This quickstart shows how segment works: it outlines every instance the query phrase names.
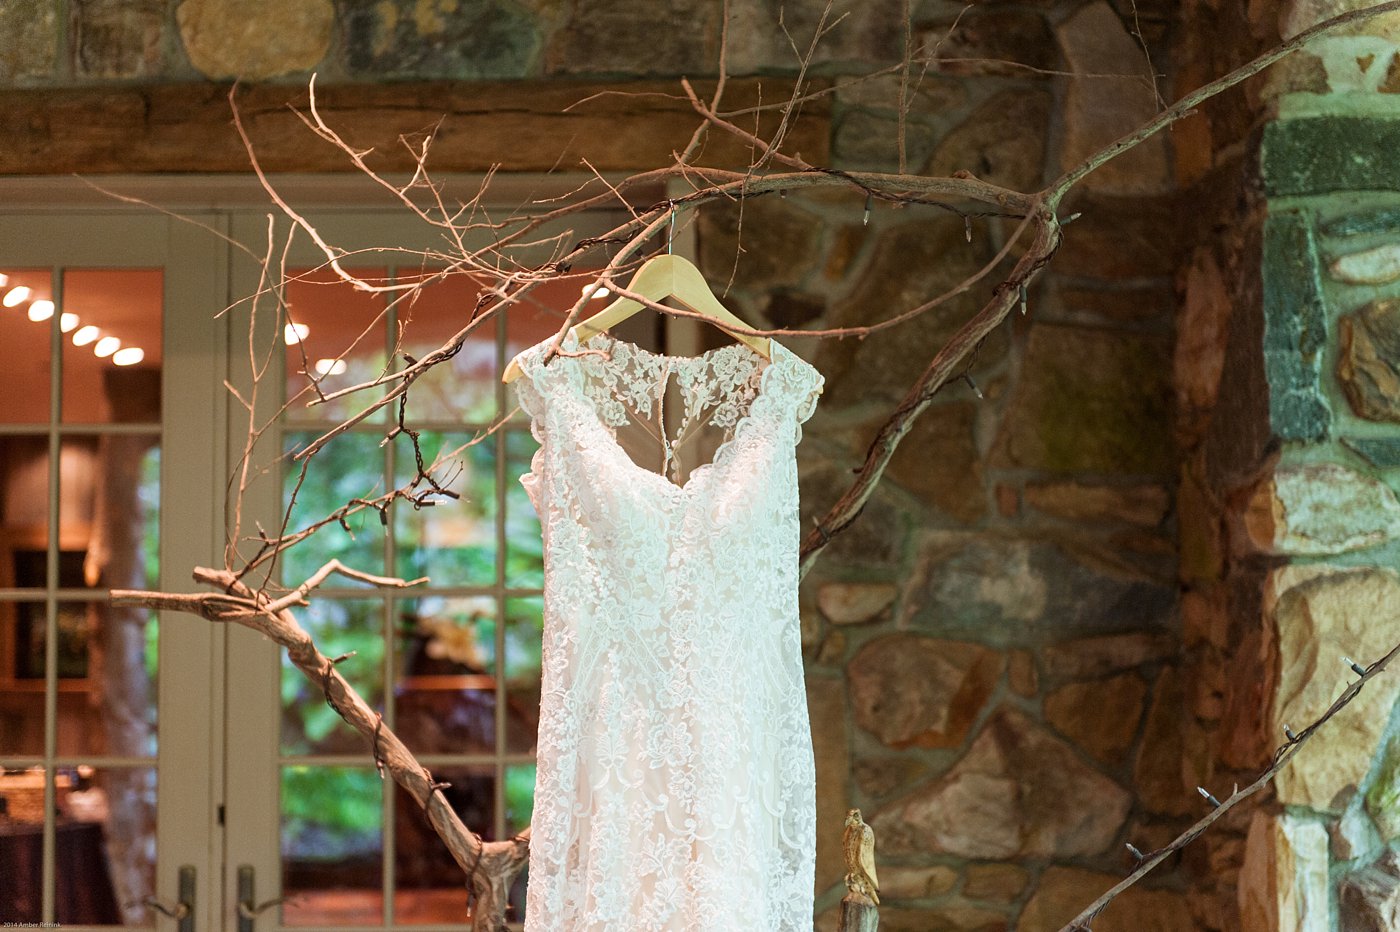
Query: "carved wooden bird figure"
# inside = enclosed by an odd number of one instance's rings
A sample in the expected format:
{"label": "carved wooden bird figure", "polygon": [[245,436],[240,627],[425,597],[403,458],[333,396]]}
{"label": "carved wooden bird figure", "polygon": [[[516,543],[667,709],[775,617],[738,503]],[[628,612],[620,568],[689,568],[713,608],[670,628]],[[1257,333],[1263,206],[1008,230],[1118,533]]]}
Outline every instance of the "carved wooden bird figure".
{"label": "carved wooden bird figure", "polygon": [[878,904],[878,882],[874,857],[874,833],[872,828],[864,822],[860,810],[855,808],[848,810],[843,837],[843,851],[847,871],[845,881],[849,891]]}

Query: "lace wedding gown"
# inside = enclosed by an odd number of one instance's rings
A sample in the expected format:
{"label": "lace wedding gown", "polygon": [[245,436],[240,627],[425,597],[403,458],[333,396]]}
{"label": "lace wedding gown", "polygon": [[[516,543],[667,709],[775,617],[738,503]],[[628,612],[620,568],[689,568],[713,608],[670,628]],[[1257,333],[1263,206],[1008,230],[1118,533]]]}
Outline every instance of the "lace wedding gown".
{"label": "lace wedding gown", "polygon": [[[800,533],[795,448],[825,382],[819,371],[774,340],[769,360],[738,342],[693,357],[661,356],[601,332],[580,344],[572,330],[560,344],[567,352],[594,351],[540,362],[554,336],[519,354],[518,398],[541,445],[521,481],[541,518],[544,547],[544,634],[537,773],[525,919],[525,932],[710,932],[810,932],[813,924],[815,775],[800,648],[797,593]],[[672,377],[684,401],[677,430],[661,400]]]}

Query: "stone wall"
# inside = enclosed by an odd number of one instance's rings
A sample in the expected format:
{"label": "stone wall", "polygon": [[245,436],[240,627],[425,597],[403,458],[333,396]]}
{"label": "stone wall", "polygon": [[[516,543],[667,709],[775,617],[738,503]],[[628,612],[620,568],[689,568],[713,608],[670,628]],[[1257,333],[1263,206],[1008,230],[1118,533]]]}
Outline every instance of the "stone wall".
{"label": "stone wall", "polygon": [[[1190,780],[1206,766],[1179,730],[1192,701],[1181,662],[1175,505],[1178,459],[1173,429],[1174,277],[1194,227],[1183,222],[1168,148],[1162,143],[1092,179],[1065,210],[1078,213],[1048,274],[1029,291],[1027,310],[986,339],[964,380],[949,384],[903,442],[881,487],[854,526],[835,540],[804,583],[802,596],[810,707],[818,746],[821,822],[833,826],[847,805],[859,806],[876,828],[882,880],[882,930],[1055,930],[1120,878],[1133,863],[1125,844],[1151,850],[1175,835],[1204,805]],[[905,128],[905,166],[928,174],[961,171],[1030,191],[1153,111],[1149,81],[1099,84],[1075,72],[1144,74],[1142,53],[1124,21],[1105,3],[1040,9],[980,7],[947,54],[954,58],[1007,57],[1062,76],[1003,65],[950,64],[924,77]],[[859,194],[789,195],[700,212],[701,264],[711,281],[731,283],[725,299],[743,318],[767,325],[810,329],[872,325],[950,288],[993,258],[1015,224],[877,203],[868,220]],[[839,497],[878,427],[952,332],[985,298],[976,291],[863,340],[783,339],[825,373],[827,389],[798,449],[806,526]],[[898,170],[897,80],[860,81],[836,74],[830,150],[836,166]],[[1104,912],[1095,929],[1195,929],[1182,874],[1172,866]],[[819,846],[819,929],[834,928],[842,877],[837,834],[828,829]],[[1143,28],[1154,43],[1169,38],[1163,14],[1142,7]]]}
{"label": "stone wall", "polygon": [[[1371,660],[1385,627],[1360,623],[1394,611],[1397,456],[1394,404],[1400,198],[1364,195],[1400,149],[1375,95],[1399,82],[1393,54],[1354,44],[1296,60],[1090,177],[1065,208],[1080,215],[1020,314],[985,340],[963,381],[950,383],[907,438],[861,519],[835,540],[802,587],[803,634],[820,780],[819,928],[831,929],[842,888],[838,834],[846,806],[858,805],[878,828],[883,930],[1055,930],[1132,867],[1126,844],[1153,850],[1204,811],[1197,784],[1221,793],[1268,758],[1284,719],[1298,725],[1348,672],[1335,653]],[[653,93],[715,70],[720,4],[686,0],[385,0],[376,4],[327,0],[20,0],[0,8],[0,30],[23,38],[0,49],[0,127],[14,141],[2,170],[244,170],[217,80],[249,78],[255,138],[277,170],[346,169],[310,147],[276,95],[301,89],[310,70],[353,142],[388,150],[447,110],[436,170],[547,170],[564,152],[610,170],[653,168],[690,135],[692,115]],[[847,1],[812,70],[833,97],[808,107],[793,136],[804,156],[840,167],[975,176],[1030,191],[1153,112],[1276,39],[1291,14],[1265,5],[1048,0],[1034,4],[917,2],[907,36],[893,0]],[[1269,804],[1222,825],[1099,917],[1095,930],[1266,929],[1290,908],[1317,919],[1317,897],[1379,916],[1397,870],[1382,853],[1395,832],[1400,743],[1386,723],[1394,692],[1378,682],[1337,747],[1307,752],[1314,763]],[[699,211],[701,264],[735,310],[753,323],[808,329],[873,324],[947,289],[997,255],[1012,225],[914,206],[895,209],[848,192],[767,197]],[[805,522],[821,515],[842,492],[883,417],[986,293],[975,291],[863,340],[784,339],[825,373],[828,387],[799,449]],[[773,100],[797,68],[777,13],[804,48],[822,3],[735,0],[730,57],[740,101]],[[1346,79],[1371,102],[1343,117],[1301,110],[1271,127],[1264,147],[1267,205],[1250,181],[1267,102]],[[921,77],[901,122],[898,76],[866,77],[897,61],[907,39],[938,39],[943,62]],[[564,119],[561,108],[599,89],[645,90],[647,97],[606,97]]]}
{"label": "stone wall", "polygon": [[[1349,663],[1375,661],[1400,640],[1400,508],[1400,422],[1394,410],[1400,354],[1390,307],[1400,287],[1400,270],[1388,265],[1397,250],[1395,133],[1400,104],[1394,93],[1395,24],[1379,21],[1323,42],[1252,84],[1234,108],[1218,108],[1200,141],[1216,163],[1244,159],[1249,183],[1221,185],[1217,164],[1204,164],[1196,190],[1223,193],[1214,212],[1222,235],[1196,249],[1182,270],[1176,384],[1183,469],[1179,493],[1183,629],[1191,692],[1200,698],[1183,730],[1209,751],[1206,779],[1221,789],[1253,777],[1287,739],[1317,717],[1355,676]],[[1195,857],[1204,869],[1193,889],[1193,909],[1211,929],[1370,932],[1400,924],[1393,807],[1396,684],[1392,673],[1383,675],[1303,749],[1263,797],[1213,829]],[[1301,3],[1270,11],[1233,12],[1243,55],[1253,43],[1292,35],[1337,7]],[[1199,62],[1221,53],[1204,40],[1192,50]]]}

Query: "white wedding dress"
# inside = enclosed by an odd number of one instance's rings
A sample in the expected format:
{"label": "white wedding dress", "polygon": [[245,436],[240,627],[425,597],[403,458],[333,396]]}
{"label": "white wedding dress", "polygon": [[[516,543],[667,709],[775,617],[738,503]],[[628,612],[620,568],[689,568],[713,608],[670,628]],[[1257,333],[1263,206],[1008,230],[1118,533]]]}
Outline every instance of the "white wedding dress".
{"label": "white wedding dress", "polygon": [[[815,773],[800,646],[798,599],[799,513],[795,448],[825,383],[818,370],[774,340],[769,360],[737,341],[690,358],[655,354],[601,332],[580,344],[571,330],[560,345],[568,352],[596,351],[540,363],[554,336],[519,354],[518,398],[540,445],[521,480],[541,518],[544,547],[543,655],[537,774],[524,927],[527,932],[799,932],[814,926]],[[674,430],[660,400],[672,379],[685,402]]]}

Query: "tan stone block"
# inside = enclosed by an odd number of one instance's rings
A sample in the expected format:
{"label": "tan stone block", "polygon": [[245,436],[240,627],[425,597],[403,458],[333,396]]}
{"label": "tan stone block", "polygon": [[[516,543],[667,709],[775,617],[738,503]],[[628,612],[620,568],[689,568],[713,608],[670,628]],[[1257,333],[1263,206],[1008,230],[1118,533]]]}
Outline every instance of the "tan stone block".
{"label": "tan stone block", "polygon": [[72,45],[75,71],[85,77],[108,78],[147,78],[159,75],[164,65],[164,28],[168,18],[167,4],[161,0],[79,0],[73,5]]}
{"label": "tan stone block", "polygon": [[1053,692],[1046,698],[1045,709],[1046,720],[1070,740],[1104,763],[1113,764],[1121,760],[1137,733],[1147,689],[1141,677],[1134,673],[1127,673],[1104,680],[1069,684]]}
{"label": "tan stone block", "polygon": [[[1338,365],[1338,377],[1353,410],[1360,416],[1375,421],[1400,423],[1400,300],[1376,301],[1356,313],[1343,317],[1339,322],[1340,351]],[[1400,252],[1396,252],[1396,262],[1400,264]]]}
{"label": "tan stone block", "polygon": [[[1082,7],[1055,29],[1069,71],[1077,76],[1070,79],[1064,119],[1066,132],[1061,144],[1061,169],[1067,170],[1094,152],[1150,121],[1160,107],[1151,90],[1154,85],[1140,46],[1108,3],[1100,0]],[[1087,177],[1084,183],[1091,190],[1119,193],[1145,193],[1166,190],[1171,183],[1165,136],[1159,135],[1110,162]],[[1098,76],[1106,74],[1146,77],[1146,84],[1134,81],[1107,81]]]}
{"label": "tan stone block", "polygon": [[1244,862],[1239,875],[1237,895],[1241,920],[1241,932],[1331,932],[1328,872],[1328,838],[1320,822],[1256,811],[1251,822],[1246,842]]}
{"label": "tan stone block", "polygon": [[877,860],[877,869],[880,884],[879,893],[882,902],[913,899],[922,899],[940,895],[950,891],[956,884],[959,876],[957,871],[950,867],[942,865],[920,867],[908,866],[880,867]]}
{"label": "tan stone block", "polygon": [[[927,215],[889,224],[881,233],[858,279],[844,298],[834,300],[829,322],[832,327],[864,327],[925,303],[930,296],[946,292],[975,272],[993,255],[993,243],[983,236],[966,243],[964,225],[958,217]],[[899,400],[917,380],[933,357],[982,304],[977,296],[966,292],[897,327],[885,328],[860,339],[824,340],[814,362],[827,377],[827,403],[846,405]],[[1005,356],[1008,343],[1006,328],[998,328],[989,335],[979,354],[979,365],[994,364]]]}
{"label": "tan stone block", "polygon": [[1155,527],[1163,520],[1170,506],[1170,497],[1166,489],[1159,485],[1095,486],[1072,481],[1029,484],[1024,491],[1027,503],[1040,511],[1060,517],[1086,521],[1121,521],[1146,527]]}
{"label": "tan stone block", "polygon": [[1331,555],[1372,548],[1400,538],[1400,501],[1393,490],[1382,481],[1336,464],[1314,464],[1278,469],[1269,481],[1259,484],[1242,517],[1250,544],[1259,552],[1277,555]]}
{"label": "tan stone block", "polygon": [[56,62],[58,5],[48,0],[13,0],[0,5],[0,34],[5,37],[0,43],[0,79],[7,83],[20,79],[44,78],[52,75]]}
{"label": "tan stone block", "polygon": [[708,206],[700,215],[700,267],[712,281],[733,281],[735,287],[759,290],[796,286],[820,259],[819,243],[822,227],[816,216],[799,205],[798,199],[769,196],[732,203],[719,203]]}
{"label": "tan stone block", "polygon": [[175,11],[181,37],[192,64],[207,77],[259,80],[311,69],[324,57],[330,45],[335,18],[335,10],[330,0],[184,0]]}
{"label": "tan stone block", "polygon": [[918,81],[904,81],[900,74],[877,74],[869,76],[843,77],[836,80],[836,95],[841,104],[869,109],[895,111],[901,110],[901,95],[905,100],[910,112],[932,115],[943,115],[963,107],[966,103],[968,94],[963,82],[934,75],[925,75]]}
{"label": "tan stone block", "polygon": [[[982,482],[983,468],[974,433],[978,414],[975,403],[953,402],[929,407],[915,420],[911,429],[901,440],[887,466],[887,476],[905,489],[964,524],[974,524],[987,513],[987,497]],[[859,435],[856,452],[864,454],[884,419],[878,425],[872,424]]]}
{"label": "tan stone block", "polygon": [[850,662],[847,673],[854,720],[890,747],[954,747],[961,744],[1001,675],[1004,664],[1003,655],[979,645],[898,633],[868,642]]}
{"label": "tan stone block", "polygon": [[[1104,893],[1120,881],[1122,877],[1075,868],[1051,866],[1042,876],[1035,892],[1023,911],[1017,926],[1018,932],[1057,932]],[[1107,906],[1093,921],[1093,932],[1197,932],[1185,898],[1176,892],[1151,890],[1138,886],[1126,891]]]}
{"label": "tan stone block", "polygon": [[940,19],[921,25],[919,41],[937,52],[936,68],[944,74],[976,76],[997,75],[1025,78],[1029,69],[1050,69],[1056,66],[1054,49],[1045,19],[1038,11],[998,8],[975,8],[958,11],[955,19]]}
{"label": "tan stone block", "polygon": [[1132,633],[1082,638],[1056,644],[1043,649],[1039,653],[1042,671],[1046,676],[1056,679],[1084,679],[1098,677],[1166,659],[1174,655],[1178,649],[1172,638],[1159,634]]}
{"label": "tan stone block", "polygon": [[1165,361],[1169,352],[1168,344],[1154,337],[1048,324],[1033,324],[1028,338],[1019,377],[991,455],[992,465],[1042,470],[1058,474],[1086,472],[1164,476],[1174,471],[1174,454],[1166,408],[1169,403]]}
{"label": "tan stone block", "polygon": [[897,593],[896,587],[889,583],[828,583],[818,590],[818,603],[822,612],[832,624],[844,625],[868,623],[886,618]]}
{"label": "tan stone block", "polygon": [[964,757],[942,778],[881,810],[872,822],[888,854],[944,853],[967,858],[1002,859],[1013,856],[1087,856],[1101,853],[1112,844],[1131,806],[1131,796],[1111,780],[1084,764],[1074,750],[1015,710],[1003,709],[993,716]]}
{"label": "tan stone block", "polygon": [[950,176],[959,171],[966,171],[983,181],[1016,191],[1031,192],[1042,187],[1045,171],[1045,145],[1053,97],[1046,91],[1037,89],[1020,89],[1001,93],[982,104],[963,122],[941,140],[926,164],[922,175]]}
{"label": "tan stone block", "polygon": [[859,759],[855,764],[853,774],[858,787],[863,794],[877,799],[888,795],[902,788],[908,788],[927,771],[928,765],[914,758],[895,756]]}
{"label": "tan stone block", "polygon": [[1025,888],[1029,878],[1029,872],[1018,865],[1007,863],[999,864],[972,864],[967,867],[965,881],[961,891],[962,895],[971,899],[990,900],[1002,902],[1010,902],[1016,899]]}
{"label": "tan stone block", "polygon": [[943,905],[920,909],[880,908],[879,932],[1006,932],[1008,925],[1007,917],[1000,913],[969,906]]}
{"label": "tan stone block", "polygon": [[[1269,615],[1278,638],[1280,676],[1273,704],[1273,736],[1282,735],[1285,722],[1298,731],[1321,715],[1354,675],[1343,658],[1366,664],[1382,656],[1393,646],[1394,632],[1400,629],[1400,579],[1393,571],[1371,568],[1332,572],[1287,568],[1276,573],[1272,581],[1277,599]],[[1356,787],[1368,769],[1400,689],[1400,678],[1381,675],[1374,680],[1343,710],[1318,732],[1275,779],[1280,802],[1330,810],[1339,798]]]}
{"label": "tan stone block", "polygon": [[1394,851],[1388,851],[1377,863],[1346,878],[1340,888],[1339,927],[1347,932],[1392,932],[1400,927],[1400,859]]}
{"label": "tan stone block", "polygon": [[1198,430],[1204,426],[1198,423],[1214,406],[1224,369],[1226,337],[1233,301],[1213,252],[1203,248],[1196,251],[1186,272],[1185,295],[1177,328],[1178,336],[1172,357],[1178,416]]}

